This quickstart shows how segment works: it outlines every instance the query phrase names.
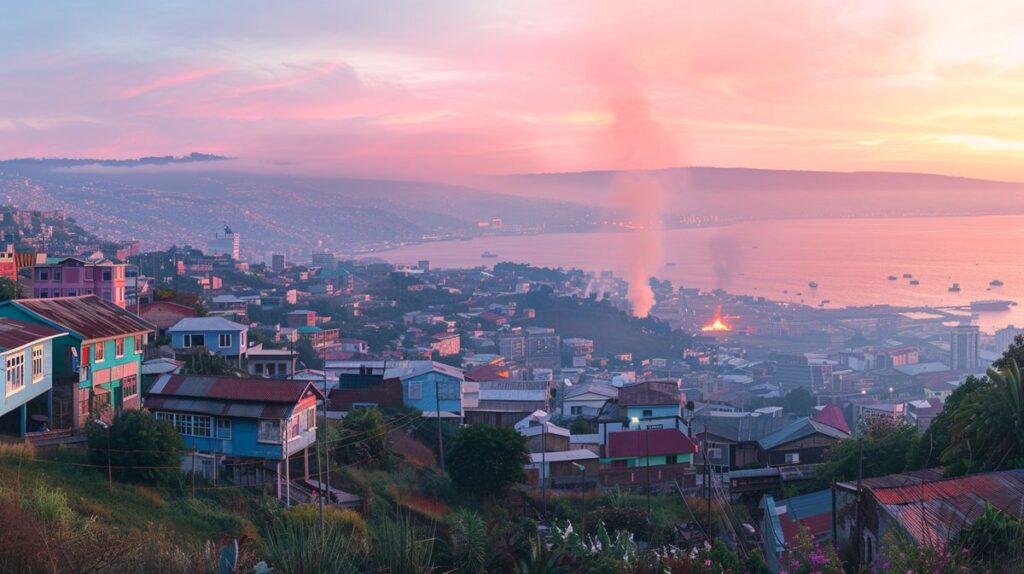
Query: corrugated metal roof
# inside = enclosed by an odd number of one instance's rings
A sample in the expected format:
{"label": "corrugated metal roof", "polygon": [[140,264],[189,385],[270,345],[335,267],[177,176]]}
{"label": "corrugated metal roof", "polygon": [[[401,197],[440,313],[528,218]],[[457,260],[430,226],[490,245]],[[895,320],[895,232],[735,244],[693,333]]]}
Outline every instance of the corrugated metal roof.
{"label": "corrugated metal roof", "polygon": [[42,325],[32,324],[10,318],[0,318],[0,352],[21,347],[40,340],[61,335],[61,331]]}
{"label": "corrugated metal roof", "polygon": [[851,435],[836,428],[806,417],[797,420],[783,428],[757,441],[762,449],[766,450],[819,433],[837,439],[847,439]]}
{"label": "corrugated metal roof", "polygon": [[310,381],[302,381],[271,379],[242,378],[190,375],[163,375],[154,383],[147,396],[161,396],[182,398],[211,399],[250,402],[294,404],[309,393],[314,393],[324,399],[322,392]]}
{"label": "corrugated metal roof", "polygon": [[223,331],[242,331],[247,330],[246,326],[226,319],[222,317],[188,317],[180,320],[173,326],[168,329],[168,332],[200,332]]}
{"label": "corrugated metal roof", "polygon": [[953,537],[963,528],[973,523],[984,510],[986,502],[1014,517],[1020,517],[1024,503],[1024,469],[988,473],[949,479],[934,479],[934,473],[923,474],[918,477],[903,475],[881,478],[890,480],[867,479],[863,484],[871,493],[877,503],[900,524],[903,529],[919,543],[940,546]]}
{"label": "corrugated metal roof", "polygon": [[147,333],[155,330],[154,326],[131,313],[94,295],[41,299],[19,299],[8,303],[39,317],[61,329],[65,329],[85,340],[98,339]]}
{"label": "corrugated metal roof", "polygon": [[599,458],[597,454],[587,449],[578,449],[574,450],[541,453],[530,453],[531,464],[539,464],[543,461],[547,463],[556,462],[563,462],[585,460],[591,460]]}
{"label": "corrugated metal roof", "polygon": [[607,434],[606,443],[607,458],[628,458],[650,456],[661,456],[673,454],[688,454],[697,452],[697,446],[677,428],[669,429],[652,429],[612,432]]}
{"label": "corrugated metal roof", "polygon": [[824,513],[831,514],[832,494],[831,488],[822,490],[798,496],[783,500],[776,501],[776,507],[785,507],[787,513],[792,519],[797,520]]}
{"label": "corrugated metal roof", "polygon": [[274,403],[276,404],[242,403],[225,401],[148,395],[144,406],[153,411],[169,411],[237,418],[287,418],[295,404]]}
{"label": "corrugated metal roof", "polygon": [[842,409],[835,405],[827,405],[814,415],[813,419],[849,434],[850,429],[845,419]]}

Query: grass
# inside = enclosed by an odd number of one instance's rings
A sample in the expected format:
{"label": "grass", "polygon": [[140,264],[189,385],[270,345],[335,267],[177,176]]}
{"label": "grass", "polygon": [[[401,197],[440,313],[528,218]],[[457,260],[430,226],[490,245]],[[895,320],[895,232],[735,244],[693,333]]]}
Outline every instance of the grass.
{"label": "grass", "polygon": [[147,531],[155,525],[162,526],[168,533],[178,539],[200,545],[209,540],[219,540],[230,537],[253,537],[256,530],[250,514],[244,510],[258,507],[256,495],[232,489],[220,491],[200,491],[194,500],[185,492],[166,491],[148,486],[115,481],[109,487],[106,470],[74,465],[87,462],[81,455],[67,451],[48,450],[33,452],[34,456],[25,456],[8,451],[0,452],[0,483],[7,489],[28,493],[38,489],[63,492],[71,509],[83,517],[93,517],[109,526],[125,531]]}

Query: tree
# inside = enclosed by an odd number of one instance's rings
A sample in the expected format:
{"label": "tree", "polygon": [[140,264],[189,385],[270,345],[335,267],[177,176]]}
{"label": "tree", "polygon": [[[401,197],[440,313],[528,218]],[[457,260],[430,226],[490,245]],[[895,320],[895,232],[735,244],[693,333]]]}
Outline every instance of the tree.
{"label": "tree", "polygon": [[[949,447],[951,440],[952,415],[967,398],[987,384],[987,380],[971,375],[945,399],[943,409],[933,420],[925,432],[920,435],[917,443],[909,450],[907,460],[907,469],[935,468],[942,464],[941,455]],[[955,474],[963,474],[967,470],[955,470],[966,461],[954,461],[948,468]]]}
{"label": "tree", "polygon": [[446,454],[447,468],[455,487],[475,495],[489,497],[501,497],[511,486],[526,481],[524,466],[529,462],[529,458],[525,438],[513,429],[476,424],[460,428]]}
{"label": "tree", "polygon": [[20,285],[18,282],[5,278],[0,278],[0,301],[5,301],[14,299],[18,299],[21,295]]}
{"label": "tree", "polygon": [[375,407],[352,409],[340,425],[340,444],[337,448],[337,456],[342,463],[355,463],[371,468],[382,469],[387,467],[391,451],[389,428],[385,419],[381,412]]}
{"label": "tree", "polygon": [[808,416],[815,404],[815,399],[808,389],[798,388],[791,391],[784,397],[782,405],[785,411],[798,416]]}
{"label": "tree", "polygon": [[1016,360],[1011,356],[1005,356],[1005,369],[988,369],[988,380],[952,412],[951,442],[942,455],[943,462],[960,462],[952,472],[983,472],[1009,468],[1024,467],[1024,384]]}
{"label": "tree", "polygon": [[180,473],[181,455],[184,449],[182,439],[170,422],[157,420],[149,411],[126,410],[118,414],[107,428],[91,422],[87,424],[87,436],[93,463],[104,466],[108,465],[108,443],[109,447],[109,464],[118,470],[114,473],[128,480],[151,483],[166,484]]}
{"label": "tree", "polygon": [[1024,557],[1024,548],[1021,544],[1024,539],[1024,521],[1019,520],[997,509],[986,502],[984,512],[970,526],[963,529],[957,534],[955,542],[968,550],[972,559],[980,561],[991,567],[1003,563],[1015,563],[1019,565],[1019,560]]}
{"label": "tree", "polygon": [[[898,473],[905,470],[907,461],[907,451],[917,443],[918,439],[916,429],[908,424],[877,420],[866,425],[863,430],[863,477],[867,478]],[[810,490],[828,489],[833,482],[856,479],[860,455],[860,445],[858,440],[847,440],[834,445],[828,452],[823,463],[816,468],[816,479]]]}
{"label": "tree", "polygon": [[221,355],[206,351],[199,350],[194,352],[189,355],[181,369],[181,374],[240,377],[246,374],[235,365],[228,361]]}

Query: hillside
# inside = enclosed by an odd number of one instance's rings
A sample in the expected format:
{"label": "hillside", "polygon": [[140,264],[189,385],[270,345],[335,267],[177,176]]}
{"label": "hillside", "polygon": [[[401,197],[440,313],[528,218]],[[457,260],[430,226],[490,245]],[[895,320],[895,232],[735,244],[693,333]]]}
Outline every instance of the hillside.
{"label": "hillside", "polygon": [[[667,216],[714,216],[724,219],[746,219],[824,217],[880,217],[976,215],[1006,213],[1024,213],[1024,183],[995,181],[931,174],[899,172],[836,172],[704,167],[688,167],[650,171],[667,192]],[[617,175],[625,172],[609,171],[513,175],[502,179],[502,189],[524,189],[573,201],[588,201],[599,204],[606,203]]]}

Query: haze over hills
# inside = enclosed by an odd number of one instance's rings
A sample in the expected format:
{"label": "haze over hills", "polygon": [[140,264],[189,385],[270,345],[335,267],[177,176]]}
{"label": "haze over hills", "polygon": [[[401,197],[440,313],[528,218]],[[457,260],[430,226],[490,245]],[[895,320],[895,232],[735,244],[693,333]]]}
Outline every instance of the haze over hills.
{"label": "haze over hills", "polygon": [[[669,215],[713,215],[725,220],[770,218],[944,216],[1024,213],[1024,183],[995,181],[931,174],[899,172],[837,172],[704,167],[657,169],[650,172],[667,191]],[[605,202],[618,171],[589,171],[581,172],[513,175],[502,179],[502,189],[527,189],[531,192],[572,201]]]}
{"label": "haze over hills", "polygon": [[[482,233],[476,222],[501,218],[508,232],[571,232],[601,229],[605,221],[629,217],[606,208],[616,171],[513,175],[492,179],[476,187],[424,182],[313,177],[244,171],[224,156],[195,153],[184,157],[151,157],[132,160],[26,159],[0,161],[0,202],[38,209],[63,209],[87,229],[101,229],[111,239],[147,238],[149,248],[188,243],[201,247],[225,224],[242,233],[251,249],[270,252],[283,245],[311,246],[320,241],[324,247],[339,251],[440,238],[468,237]],[[696,167],[664,169],[651,172],[667,191],[666,224],[681,225],[692,215],[720,221],[774,218],[943,216],[1024,213],[1024,184],[925,174],[890,172],[833,172]]]}

